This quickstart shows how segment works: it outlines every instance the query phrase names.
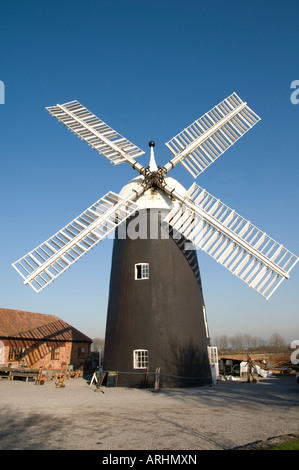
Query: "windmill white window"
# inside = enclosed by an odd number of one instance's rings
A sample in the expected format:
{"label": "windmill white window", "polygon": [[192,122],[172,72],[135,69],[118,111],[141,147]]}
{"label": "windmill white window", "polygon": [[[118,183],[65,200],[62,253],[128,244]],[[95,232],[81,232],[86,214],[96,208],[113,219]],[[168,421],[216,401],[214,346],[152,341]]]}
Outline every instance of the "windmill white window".
{"label": "windmill white window", "polygon": [[139,264],[135,264],[135,280],[148,279],[149,279],[149,264],[147,263],[137,263]]}
{"label": "windmill white window", "polygon": [[207,338],[211,338],[210,337],[208,326],[207,318],[206,313],[205,306],[203,306],[203,314],[205,326],[206,334]]}
{"label": "windmill white window", "polygon": [[148,367],[149,361],[149,357],[148,350],[140,349],[138,349],[133,351],[133,365],[134,369],[144,369]]}

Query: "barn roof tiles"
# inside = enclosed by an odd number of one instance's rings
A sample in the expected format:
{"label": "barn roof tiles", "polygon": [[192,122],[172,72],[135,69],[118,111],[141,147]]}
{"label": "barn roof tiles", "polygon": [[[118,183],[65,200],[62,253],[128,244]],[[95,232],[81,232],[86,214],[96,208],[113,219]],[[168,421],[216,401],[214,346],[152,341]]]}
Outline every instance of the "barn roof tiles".
{"label": "barn roof tiles", "polygon": [[0,338],[11,338],[45,340],[43,339],[58,341],[85,342],[93,342],[90,338],[58,317],[54,315],[37,313],[17,310],[2,308],[0,308]]}

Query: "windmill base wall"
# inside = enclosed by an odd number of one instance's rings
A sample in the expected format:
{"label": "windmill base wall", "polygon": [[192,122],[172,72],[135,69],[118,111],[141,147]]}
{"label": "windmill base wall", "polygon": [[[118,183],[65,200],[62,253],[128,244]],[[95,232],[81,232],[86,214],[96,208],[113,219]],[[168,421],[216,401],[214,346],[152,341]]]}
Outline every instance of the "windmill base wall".
{"label": "windmill base wall", "polygon": [[[131,387],[155,387],[156,371],[160,367],[159,387],[184,387],[212,384],[207,348],[210,344],[204,313],[204,303],[196,251],[185,249],[185,240],[174,240],[171,236],[166,239],[159,237],[155,239],[128,239],[114,239],[106,329],[104,360],[103,366],[105,371],[118,371],[117,385]],[[148,368],[136,369],[133,362],[134,351],[139,349],[148,351]],[[149,263],[149,279],[136,279],[136,263]]]}

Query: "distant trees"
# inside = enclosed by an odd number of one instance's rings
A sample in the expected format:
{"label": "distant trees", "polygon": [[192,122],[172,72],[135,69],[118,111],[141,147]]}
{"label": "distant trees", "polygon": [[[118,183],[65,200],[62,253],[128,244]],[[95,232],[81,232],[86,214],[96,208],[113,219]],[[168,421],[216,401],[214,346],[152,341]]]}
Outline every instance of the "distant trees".
{"label": "distant trees", "polygon": [[243,334],[239,333],[235,335],[230,337],[225,334],[217,336],[212,340],[211,345],[217,346],[219,350],[224,351],[264,351],[276,353],[281,352],[285,352],[289,350],[289,346],[284,339],[279,333],[273,333],[267,342],[261,337],[252,336],[249,334]]}
{"label": "distant trees", "polygon": [[93,352],[99,351],[104,349],[104,346],[105,340],[101,338],[98,337],[93,339],[93,342],[91,346],[91,351],[95,351]]}
{"label": "distant trees", "polygon": [[[219,351],[253,351],[257,352],[260,351],[276,353],[289,351],[290,346],[279,333],[274,332],[267,341],[260,337],[254,336],[244,333],[238,333],[233,336],[229,336],[225,334],[213,337],[210,344],[213,346],[217,346]],[[94,352],[103,351],[105,340],[98,337],[93,339],[93,342],[90,350]]]}
{"label": "distant trees", "polygon": [[273,333],[268,342],[269,347],[274,351],[272,352],[280,352],[287,349],[287,346],[285,341],[282,336],[278,333]]}

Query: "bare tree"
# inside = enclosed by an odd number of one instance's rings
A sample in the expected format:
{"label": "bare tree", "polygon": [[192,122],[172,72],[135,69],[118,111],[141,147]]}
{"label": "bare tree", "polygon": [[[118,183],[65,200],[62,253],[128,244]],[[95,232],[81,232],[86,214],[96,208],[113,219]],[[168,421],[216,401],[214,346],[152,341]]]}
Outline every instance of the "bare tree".
{"label": "bare tree", "polygon": [[284,339],[280,334],[276,332],[277,333],[273,333],[268,342],[269,345],[273,351],[274,352],[281,352],[286,350],[287,349],[287,345]]}
{"label": "bare tree", "polygon": [[217,346],[219,350],[228,350],[229,348],[229,339],[227,335],[223,334],[218,336],[217,336],[214,338],[213,345]]}
{"label": "bare tree", "polygon": [[239,333],[235,335],[230,337],[225,334],[220,335],[215,337],[213,341],[213,345],[217,346],[219,350],[223,351],[227,351],[229,350],[237,352],[252,351],[263,351],[267,350],[269,352],[283,352],[287,350],[288,346],[284,339],[281,335],[277,333],[273,333],[268,342],[260,337],[256,337],[246,333]]}
{"label": "bare tree", "polygon": [[259,337],[252,337],[252,342],[251,349],[254,350],[261,350],[265,349],[267,343],[266,342],[263,338]]}
{"label": "bare tree", "polygon": [[98,351],[104,348],[104,344],[105,340],[97,337],[93,339],[92,347],[92,351]]}
{"label": "bare tree", "polygon": [[229,338],[232,350],[237,351],[242,351],[244,348],[244,335],[240,333],[239,333],[234,336]]}

